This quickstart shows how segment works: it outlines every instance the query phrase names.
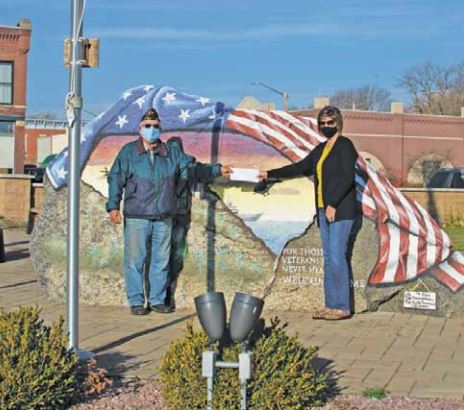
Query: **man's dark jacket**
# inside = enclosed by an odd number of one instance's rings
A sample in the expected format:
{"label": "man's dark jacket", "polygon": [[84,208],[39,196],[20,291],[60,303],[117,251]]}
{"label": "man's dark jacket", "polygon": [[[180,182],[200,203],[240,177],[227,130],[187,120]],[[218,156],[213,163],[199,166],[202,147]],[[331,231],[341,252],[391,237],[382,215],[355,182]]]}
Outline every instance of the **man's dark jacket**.
{"label": "man's dark jacket", "polygon": [[187,167],[191,160],[175,144],[169,147],[161,141],[153,156],[153,162],[150,156],[150,152],[146,150],[140,137],[137,141],[130,142],[123,147],[116,158],[108,175],[109,197],[107,204],[107,211],[119,209],[124,192],[124,216],[128,218],[159,219],[176,216],[178,203],[177,194],[177,187],[180,177],[181,170]]}

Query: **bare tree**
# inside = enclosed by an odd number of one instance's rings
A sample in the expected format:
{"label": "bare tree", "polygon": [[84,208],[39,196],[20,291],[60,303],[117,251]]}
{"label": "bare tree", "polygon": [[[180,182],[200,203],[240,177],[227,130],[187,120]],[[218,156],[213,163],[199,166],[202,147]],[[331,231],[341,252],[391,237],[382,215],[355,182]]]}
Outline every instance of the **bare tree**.
{"label": "bare tree", "polygon": [[464,61],[458,64],[449,66],[441,66],[431,62],[427,62],[409,69],[403,74],[399,81],[399,85],[409,93],[412,103],[409,109],[414,112],[426,114],[451,115],[461,115],[461,109],[464,105]]}
{"label": "bare tree", "polygon": [[346,109],[355,109],[373,111],[389,111],[391,102],[391,93],[387,90],[383,88],[370,85],[366,85],[355,88],[336,91],[330,98],[331,104]]}

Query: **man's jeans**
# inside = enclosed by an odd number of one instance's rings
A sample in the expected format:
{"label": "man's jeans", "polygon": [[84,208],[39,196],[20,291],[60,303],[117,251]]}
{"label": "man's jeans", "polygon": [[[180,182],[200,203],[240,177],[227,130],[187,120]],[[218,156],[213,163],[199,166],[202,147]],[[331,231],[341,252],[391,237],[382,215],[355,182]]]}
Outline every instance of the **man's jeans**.
{"label": "man's jeans", "polygon": [[[160,220],[150,220],[134,218],[125,218],[124,237],[125,242],[124,259],[124,268],[126,291],[127,298],[130,306],[144,305],[144,269],[146,263],[148,268],[148,277],[149,287],[148,300],[151,305],[163,304],[165,299],[171,242],[172,218],[167,218]],[[147,260],[147,256],[151,256],[150,260]]]}
{"label": "man's jeans", "polygon": [[323,208],[319,208],[318,212],[320,233],[322,241],[324,264],[324,284],[325,306],[330,309],[337,309],[345,311],[351,311],[350,294],[350,274],[347,256],[348,248],[350,243],[352,230],[354,219],[344,220],[329,223],[325,216],[325,212]]}

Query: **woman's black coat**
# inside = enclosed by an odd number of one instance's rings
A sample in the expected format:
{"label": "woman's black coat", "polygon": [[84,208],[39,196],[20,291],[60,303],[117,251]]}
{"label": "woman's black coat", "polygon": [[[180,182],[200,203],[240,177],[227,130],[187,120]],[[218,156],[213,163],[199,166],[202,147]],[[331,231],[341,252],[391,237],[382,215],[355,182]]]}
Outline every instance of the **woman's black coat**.
{"label": "woman's black coat", "polygon": [[[336,209],[335,217],[335,221],[350,219],[354,219],[359,213],[359,207],[356,199],[355,178],[355,166],[358,156],[358,154],[351,140],[343,136],[339,136],[336,141],[330,152],[324,161],[322,167],[322,178],[323,182],[322,189],[323,202],[325,208],[330,205]],[[268,178],[290,178],[302,176],[310,176],[314,175],[315,189],[315,203],[317,207],[318,200],[317,195],[319,182],[317,176],[316,167],[327,141],[320,144],[310,152],[311,153],[299,162],[268,171]]]}

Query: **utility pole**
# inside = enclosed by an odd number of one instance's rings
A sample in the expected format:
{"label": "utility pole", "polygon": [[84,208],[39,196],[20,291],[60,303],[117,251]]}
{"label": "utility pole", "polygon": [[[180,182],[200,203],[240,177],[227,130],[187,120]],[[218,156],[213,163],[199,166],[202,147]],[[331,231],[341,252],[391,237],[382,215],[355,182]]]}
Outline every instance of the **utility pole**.
{"label": "utility pole", "polygon": [[288,100],[289,96],[287,91],[280,91],[274,88],[260,82],[253,82],[250,84],[261,86],[273,92],[282,96],[283,98],[284,107],[284,111],[288,111]]}

